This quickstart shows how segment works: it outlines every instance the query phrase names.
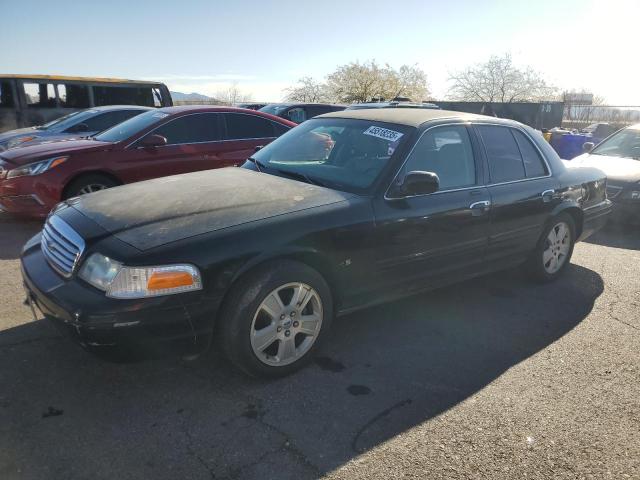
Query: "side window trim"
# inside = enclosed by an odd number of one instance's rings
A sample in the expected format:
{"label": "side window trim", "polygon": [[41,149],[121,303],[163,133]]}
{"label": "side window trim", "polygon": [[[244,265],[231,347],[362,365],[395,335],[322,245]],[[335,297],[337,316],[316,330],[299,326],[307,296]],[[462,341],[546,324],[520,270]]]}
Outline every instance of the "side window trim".
{"label": "side window trim", "polygon": [[[496,123],[472,121],[471,124],[475,131],[475,136],[478,137],[478,141],[482,144],[483,155],[487,164],[487,171],[488,177],[485,183],[486,186],[494,186],[536,180],[550,177],[554,174],[547,159],[537,144],[525,130],[516,126],[508,125]],[[528,176],[522,179],[500,182],[492,182],[488,165],[488,157],[484,143],[480,134],[475,128],[477,126],[496,126],[506,128],[513,130],[517,130],[523,134],[529,140],[541,157],[546,168],[547,174],[542,176],[528,178]],[[514,137],[519,152],[520,150]],[[524,166],[524,159],[523,161],[523,168]]]}
{"label": "side window trim", "polygon": [[476,184],[471,186],[441,190],[428,194],[414,195],[403,198],[411,198],[435,195],[445,193],[479,189],[484,187],[484,176],[482,170],[479,171],[479,165],[482,159],[478,154],[474,140],[474,136],[475,132],[470,132],[470,124],[467,122],[456,122],[454,123],[438,124],[429,127],[422,131],[405,157],[402,163],[391,179],[385,191],[384,196],[384,200],[393,200],[394,198],[388,195],[393,186],[395,181],[401,173],[414,150],[425,134],[429,131],[436,128],[442,127],[461,126],[465,128],[469,136],[470,142],[472,146],[472,154],[476,170]]}

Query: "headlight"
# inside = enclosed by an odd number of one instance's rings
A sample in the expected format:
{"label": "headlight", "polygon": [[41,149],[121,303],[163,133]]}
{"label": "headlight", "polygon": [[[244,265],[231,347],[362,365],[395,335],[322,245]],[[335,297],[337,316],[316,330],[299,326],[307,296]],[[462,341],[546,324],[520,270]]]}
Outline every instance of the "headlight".
{"label": "headlight", "polygon": [[116,261],[96,252],[88,258],[79,272],[80,277],[97,288],[106,292],[107,297],[127,299],[151,297],[174,294],[203,289],[200,273],[195,266],[186,264],[148,267],[127,267]]}
{"label": "headlight", "polygon": [[58,156],[25,165],[8,171],[7,178],[13,178],[22,176],[37,175],[45,172],[65,162],[69,158],[66,156]]}
{"label": "headlight", "polygon": [[122,264],[108,257],[102,255],[98,253],[94,253],[85,261],[79,273],[80,278],[81,278],[100,290],[106,291],[115,277],[122,268]]}

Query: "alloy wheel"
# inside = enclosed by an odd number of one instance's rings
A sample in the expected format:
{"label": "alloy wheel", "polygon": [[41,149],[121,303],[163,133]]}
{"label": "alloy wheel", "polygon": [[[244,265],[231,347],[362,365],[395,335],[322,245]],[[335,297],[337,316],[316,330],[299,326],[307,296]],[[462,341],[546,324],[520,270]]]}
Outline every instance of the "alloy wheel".
{"label": "alloy wheel", "polygon": [[553,274],[559,271],[565,263],[571,248],[571,231],[568,225],[564,222],[559,222],[550,230],[545,242],[545,249],[543,250],[542,259],[544,268],[547,273]]}
{"label": "alloy wheel", "polygon": [[281,286],[275,289],[265,297],[255,312],[250,329],[251,345],[253,352],[260,361],[271,366],[281,366],[288,365],[298,360],[308,352],[317,339],[321,329],[323,317],[322,302],[318,293],[310,286],[304,283],[292,282]]}
{"label": "alloy wheel", "polygon": [[93,184],[88,184],[83,187],[78,191],[78,195],[82,195],[102,190],[109,188],[104,184],[92,183]]}

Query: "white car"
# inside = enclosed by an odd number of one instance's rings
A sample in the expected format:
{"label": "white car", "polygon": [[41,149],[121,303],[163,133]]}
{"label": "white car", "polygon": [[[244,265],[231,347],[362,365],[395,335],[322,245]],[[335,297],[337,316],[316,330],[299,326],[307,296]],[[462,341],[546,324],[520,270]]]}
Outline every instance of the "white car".
{"label": "white car", "polygon": [[603,171],[607,176],[607,191],[608,197],[614,204],[614,216],[619,220],[630,223],[640,223],[640,123],[620,130],[594,147],[593,143],[588,142],[584,144],[585,153],[575,158],[570,162],[571,166],[580,167],[580,166],[595,167]]}

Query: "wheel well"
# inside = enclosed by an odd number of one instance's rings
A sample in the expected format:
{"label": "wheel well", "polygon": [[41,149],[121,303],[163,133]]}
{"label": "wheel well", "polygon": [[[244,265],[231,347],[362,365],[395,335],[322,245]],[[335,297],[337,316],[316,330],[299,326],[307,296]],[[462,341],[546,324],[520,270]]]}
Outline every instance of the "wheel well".
{"label": "wheel well", "polygon": [[122,185],[123,183],[119,178],[112,174],[104,171],[97,170],[93,171],[84,171],[77,174],[70,178],[66,183],[63,189],[62,196],[62,201],[68,197],[68,192],[69,186],[73,184],[77,180],[85,176],[92,175],[100,175],[106,177],[110,179],[119,185]]}
{"label": "wheel well", "polygon": [[579,238],[582,233],[583,227],[583,213],[581,209],[577,207],[569,207],[561,212],[565,212],[570,215],[573,219],[575,224],[576,230],[576,239]]}
{"label": "wheel well", "polygon": [[[299,262],[317,271],[323,277],[327,284],[332,295],[335,314],[340,301],[335,281],[336,277],[322,257],[311,253],[298,252],[296,253],[284,254],[276,257],[266,258],[238,274],[227,287],[219,306],[216,316],[222,312],[231,292],[236,284],[247,275],[267,263],[282,260],[291,260]],[[213,329],[217,329],[220,322],[216,321]]]}

